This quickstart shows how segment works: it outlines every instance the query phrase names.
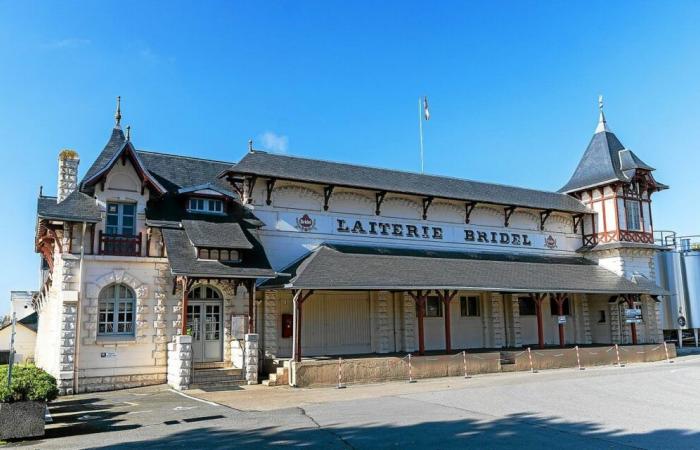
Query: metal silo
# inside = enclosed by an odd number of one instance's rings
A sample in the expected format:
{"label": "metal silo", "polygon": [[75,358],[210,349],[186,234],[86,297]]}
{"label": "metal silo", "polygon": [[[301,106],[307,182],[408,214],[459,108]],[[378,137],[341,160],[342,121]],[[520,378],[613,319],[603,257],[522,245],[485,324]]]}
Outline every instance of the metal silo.
{"label": "metal silo", "polygon": [[696,251],[683,252],[683,260],[685,268],[687,318],[689,328],[700,328],[700,251]]}
{"label": "metal silo", "polygon": [[[687,301],[686,284],[684,278],[684,254],[677,250],[673,249],[661,251],[657,255],[657,272],[658,284],[670,292],[670,295],[665,297],[662,303],[662,325],[664,330],[675,330],[687,328],[687,323],[683,326],[679,325],[679,317],[685,317],[686,321]],[[695,314],[700,314],[700,310]]]}

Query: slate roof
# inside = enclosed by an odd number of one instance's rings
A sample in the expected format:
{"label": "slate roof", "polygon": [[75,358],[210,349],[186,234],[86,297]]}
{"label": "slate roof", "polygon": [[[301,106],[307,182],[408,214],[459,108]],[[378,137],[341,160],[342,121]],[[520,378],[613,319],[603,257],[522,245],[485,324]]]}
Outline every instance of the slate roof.
{"label": "slate roof", "polygon": [[[170,193],[175,193],[179,190],[210,183],[218,189],[228,191],[231,185],[217,177],[224,170],[231,167],[232,163],[146,151],[142,150],[135,150],[135,154],[144,167],[153,178]],[[83,181],[92,179],[114,160],[115,156],[123,149],[127,141],[121,129],[114,128],[108,142],[85,174]],[[89,188],[81,183],[81,189],[90,193]]]}
{"label": "slate roof", "polygon": [[576,199],[564,194],[467,180],[455,178],[376,168],[282,155],[269,154],[261,151],[248,152],[239,163],[225,171],[222,175],[229,174],[251,175],[332,185],[376,190],[442,198],[543,209],[577,213],[592,213],[589,209]]}
{"label": "slate roof", "polygon": [[263,282],[260,289],[276,288],[352,290],[377,289],[388,290],[437,289],[486,290],[506,292],[569,292],[618,294],[627,293],[644,293],[663,296],[667,292],[650,281],[641,278],[634,283],[583,258],[561,258],[500,254],[472,253],[323,244],[294,264],[279,272],[290,274]]}
{"label": "slate roof", "polygon": [[252,232],[247,236],[253,243],[253,249],[242,251],[241,263],[223,263],[219,261],[203,260],[197,259],[195,249],[187,236],[185,230],[180,229],[164,228],[162,231],[172,275],[182,275],[205,278],[268,278],[276,276],[271,267],[257,236]]}
{"label": "slate roof", "polygon": [[81,222],[83,221],[92,223],[99,222],[101,218],[100,210],[96,203],[95,199],[90,196],[76,190],[67,196],[61,203],[57,203],[57,197],[40,196],[37,201],[37,214],[40,219],[59,220],[76,221]]}
{"label": "slate roof", "polygon": [[[28,315],[19,320],[17,320],[17,324],[20,324],[37,333],[38,325],[38,315],[35,311],[34,313]],[[6,328],[11,326],[11,321],[0,327],[0,331]]]}
{"label": "slate roof", "polygon": [[[619,181],[629,182],[637,168],[653,172],[654,168],[646,164],[631,150],[625,148],[615,134],[606,129],[595,133],[569,181],[558,192],[563,193],[569,193],[592,187]],[[664,189],[668,186],[657,183],[659,189]]]}
{"label": "slate roof", "polygon": [[254,247],[247,239],[240,225],[234,222],[224,223],[219,223],[202,220],[183,220],[182,225],[190,241],[194,246],[201,247],[208,247],[230,249],[251,249]]}
{"label": "slate roof", "polygon": [[137,153],[148,171],[171,193],[176,193],[180,190],[211,183],[216,189],[230,192],[231,185],[217,176],[224,170],[231,167],[232,163],[212,160],[137,150]]}

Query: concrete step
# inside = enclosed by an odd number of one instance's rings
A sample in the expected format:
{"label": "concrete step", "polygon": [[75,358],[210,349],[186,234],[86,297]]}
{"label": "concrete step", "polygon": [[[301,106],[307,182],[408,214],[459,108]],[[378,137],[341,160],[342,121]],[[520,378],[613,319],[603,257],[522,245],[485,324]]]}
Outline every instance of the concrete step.
{"label": "concrete step", "polygon": [[224,362],[194,362],[193,366],[195,370],[202,369],[217,369],[224,368],[228,367],[230,363]]}
{"label": "concrete step", "polygon": [[212,382],[197,383],[193,383],[190,385],[190,389],[213,390],[223,390],[232,389],[239,386],[247,384],[246,380],[230,380],[226,381]]}
{"label": "concrete step", "polygon": [[505,363],[504,365],[502,362],[501,367],[501,372],[515,372],[516,370],[516,364],[513,363],[509,364]]}
{"label": "concrete step", "polygon": [[266,386],[279,386],[288,384],[289,380],[288,375],[289,371],[288,367],[278,367],[275,373],[269,374],[269,378],[267,380],[263,380],[262,384]]}
{"label": "concrete step", "polygon": [[241,369],[233,368],[213,369],[199,369],[193,371],[193,383],[202,383],[223,382],[233,380],[239,380],[243,379],[243,374]]}

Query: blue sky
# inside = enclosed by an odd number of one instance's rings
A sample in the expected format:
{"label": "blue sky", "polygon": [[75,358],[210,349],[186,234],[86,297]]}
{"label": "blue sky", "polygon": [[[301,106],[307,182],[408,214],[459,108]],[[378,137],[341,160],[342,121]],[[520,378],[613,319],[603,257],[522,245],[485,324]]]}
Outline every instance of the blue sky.
{"label": "blue sky", "polygon": [[[419,170],[417,98],[428,94],[432,116],[425,129],[426,172],[556,191],[566,182],[592,135],[597,119],[597,95],[604,94],[609,125],[627,147],[657,169],[656,177],[673,188],[654,197],[655,229],[674,229],[683,233],[700,233],[695,172],[700,165],[700,59],[700,2],[527,2],[347,2],[335,1],[213,2],[17,2],[0,0],[0,147],[4,163],[0,167],[6,217],[0,224],[5,256],[0,281],[2,299],[13,289],[37,288],[39,258],[33,251],[36,195],[41,184],[47,194],[56,193],[56,157],[61,148],[75,148],[81,156],[81,175],[104,145],[112,128],[115,95],[123,96],[123,123],[131,125],[133,141],[138,148],[233,161],[241,158],[251,137],[258,147],[298,155],[408,170]],[[0,315],[7,310],[7,301],[0,299]]]}

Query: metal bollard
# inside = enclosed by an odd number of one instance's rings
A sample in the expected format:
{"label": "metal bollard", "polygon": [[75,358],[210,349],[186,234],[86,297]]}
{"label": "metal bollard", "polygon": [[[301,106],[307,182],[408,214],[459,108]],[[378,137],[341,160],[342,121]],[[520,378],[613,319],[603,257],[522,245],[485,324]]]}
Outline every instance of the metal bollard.
{"label": "metal bollard", "polygon": [[417,381],[413,379],[412,374],[412,356],[409,352],[408,357],[408,364],[409,374],[409,378],[408,382],[410,383],[414,383]]}
{"label": "metal bollard", "polygon": [[342,357],[339,357],[338,362],[338,380],[337,389],[343,389],[347,387],[342,383]]}
{"label": "metal bollard", "polygon": [[579,348],[578,344],[575,348],[576,350],[577,362],[579,370],[585,370],[585,368],[581,366]]}
{"label": "metal bollard", "polygon": [[531,371],[531,373],[537,373],[537,372],[534,368],[532,356],[531,349],[529,346],[527,349],[529,359],[529,363]]}
{"label": "metal bollard", "polygon": [[469,379],[470,378],[468,375],[467,369],[467,365],[466,350],[465,350],[461,353],[463,353],[463,357],[464,373],[464,377],[465,379]]}
{"label": "metal bollard", "polygon": [[670,360],[668,349],[666,341],[664,341],[663,346],[664,344],[665,353],[667,361],[667,363],[674,363],[674,361],[672,360]]}

